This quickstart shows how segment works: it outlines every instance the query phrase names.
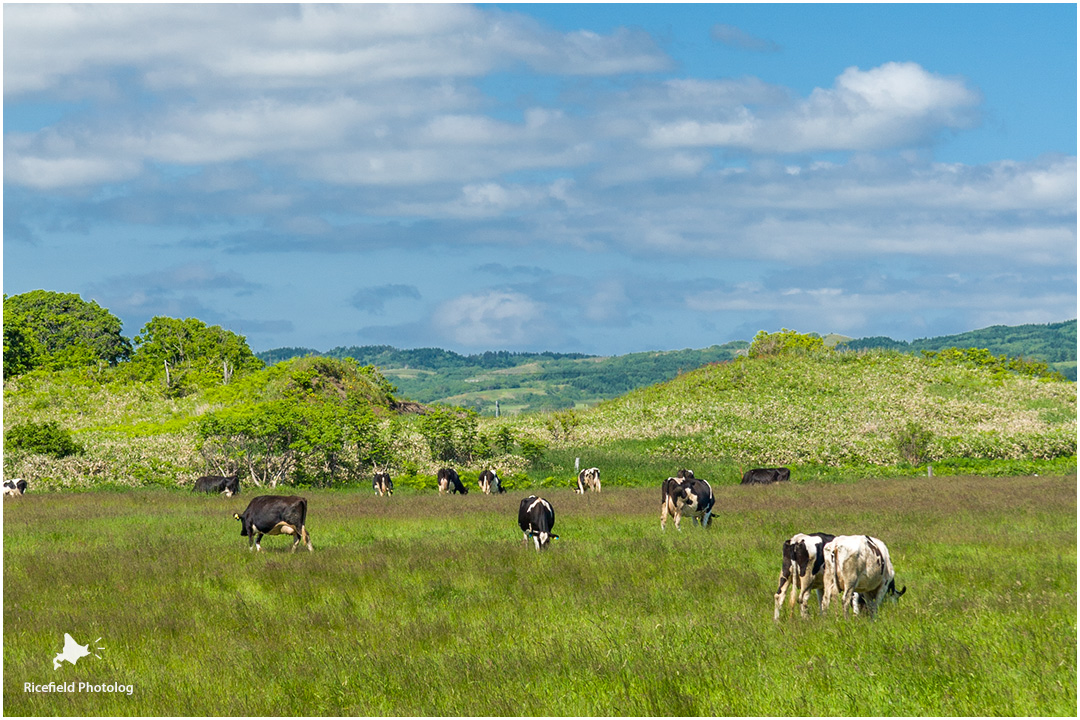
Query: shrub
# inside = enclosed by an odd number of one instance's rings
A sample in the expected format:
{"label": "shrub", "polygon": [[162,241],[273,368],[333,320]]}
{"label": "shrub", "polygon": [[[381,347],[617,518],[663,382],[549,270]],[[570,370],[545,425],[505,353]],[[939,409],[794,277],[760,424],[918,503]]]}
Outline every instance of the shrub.
{"label": "shrub", "polygon": [[784,354],[794,354],[819,352],[828,350],[824,344],[824,340],[816,334],[803,334],[784,328],[777,333],[758,332],[748,350],[748,356],[752,358],[774,356]]}
{"label": "shrub", "polygon": [[57,422],[48,421],[43,423],[26,423],[15,426],[5,433],[5,450],[11,452],[20,452],[47,455],[57,458],[62,458],[72,455],[82,455],[86,449],[75,442],[69,431],[61,427]]}
{"label": "shrub", "polygon": [[894,435],[894,441],[898,452],[903,459],[912,465],[918,465],[928,459],[930,444],[933,439],[933,433],[915,421],[910,421]]}

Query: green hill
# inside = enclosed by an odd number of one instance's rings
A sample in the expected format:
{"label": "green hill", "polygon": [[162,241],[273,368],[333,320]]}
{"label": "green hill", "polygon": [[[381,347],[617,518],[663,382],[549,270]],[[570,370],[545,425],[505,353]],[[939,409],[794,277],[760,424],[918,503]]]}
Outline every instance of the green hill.
{"label": "green hill", "polygon": [[879,336],[845,341],[841,346],[854,350],[878,348],[918,354],[923,351],[938,351],[952,347],[985,349],[996,355],[1006,355],[1013,358],[1034,359],[1045,363],[1071,380],[1076,381],[1077,319],[1060,323],[1007,326],[999,325],[955,335],[919,339],[909,342]]}
{"label": "green hill", "polygon": [[748,347],[749,342],[737,341],[704,349],[638,353],[609,357],[578,354],[488,352],[469,356],[434,348],[402,350],[386,346],[341,347],[322,353],[305,348],[284,348],[257,354],[265,362],[306,355],[320,355],[336,358],[350,357],[365,365],[371,364],[396,385],[402,397],[424,403],[444,403],[473,409],[486,415],[494,415],[496,401],[502,413],[515,413],[584,407],[604,399],[612,398],[636,388],[667,380],[706,364],[731,360]]}
{"label": "green hill", "polygon": [[[319,355],[335,358],[351,357],[363,365],[372,365],[393,382],[402,396],[423,403],[443,403],[472,408],[486,415],[494,415],[496,400],[504,414],[587,407],[638,388],[660,383],[707,364],[731,360],[743,353],[750,344],[742,340],[703,349],[647,352],[607,357],[578,354],[487,352],[468,356],[437,348],[401,349],[385,346],[338,347],[324,353],[307,348],[281,348],[256,354],[267,364],[298,356]],[[913,354],[955,347],[988,349],[992,354],[1041,361],[1070,380],[1076,381],[1076,320],[1045,325],[995,326],[962,334],[921,339],[910,342],[881,337],[854,339],[830,333],[823,338],[825,346],[851,350],[890,349]]]}
{"label": "green hill", "polygon": [[578,414],[571,432],[557,438],[539,418],[522,419],[538,437],[548,437],[552,452],[598,466],[648,465],[669,473],[680,467],[706,468],[711,476],[737,477],[740,467],[787,465],[809,468],[858,468],[859,475],[876,474],[890,468],[931,463],[973,468],[990,461],[1012,463],[1017,470],[1036,460],[1071,456],[1075,468],[1076,428],[1076,384],[997,371],[959,360],[917,357],[891,351],[872,351],[864,353],[829,352],[750,359],[702,368],[665,383],[639,389]]}

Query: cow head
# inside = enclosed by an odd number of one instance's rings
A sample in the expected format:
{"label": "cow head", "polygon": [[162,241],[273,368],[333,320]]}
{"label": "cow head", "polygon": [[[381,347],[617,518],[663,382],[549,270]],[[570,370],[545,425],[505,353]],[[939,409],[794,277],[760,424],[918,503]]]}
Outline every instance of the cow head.
{"label": "cow head", "polygon": [[242,525],[241,530],[241,536],[246,537],[249,535],[247,523],[245,523],[241,515],[237,513],[234,513],[234,519],[240,521]]}
{"label": "cow head", "polygon": [[534,531],[529,534],[534,540],[538,550],[542,550],[547,547],[551,540],[560,538],[555,534],[547,532],[536,532]]}
{"label": "cow head", "polygon": [[233,473],[233,474],[225,478],[225,494],[230,497],[240,495],[240,490],[238,473]]}
{"label": "cow head", "polygon": [[906,591],[906,584],[901,590],[897,591],[894,580],[890,580],[887,587],[885,598],[896,602]]}

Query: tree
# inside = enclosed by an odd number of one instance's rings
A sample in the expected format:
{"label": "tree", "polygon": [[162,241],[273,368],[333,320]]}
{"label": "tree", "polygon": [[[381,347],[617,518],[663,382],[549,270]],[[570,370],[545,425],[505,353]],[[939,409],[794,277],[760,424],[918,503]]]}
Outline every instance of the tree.
{"label": "tree", "polygon": [[5,356],[9,347],[16,350],[19,360],[10,370],[5,365],[5,376],[10,376],[22,368],[64,369],[104,362],[114,365],[131,357],[132,343],[121,335],[122,321],[94,301],[86,302],[77,294],[35,290],[29,292],[4,298]]}
{"label": "tree", "polygon": [[16,376],[33,369],[35,358],[40,352],[31,334],[20,318],[14,318],[4,323],[3,332],[3,375],[5,379]]}
{"label": "tree", "polygon": [[244,337],[223,329],[219,326],[209,326],[195,318],[179,319],[157,316],[147,323],[135,338],[136,350],[132,359],[132,372],[142,380],[161,378],[169,392],[184,394],[190,387],[229,383],[234,376],[261,368],[263,364],[251,351]]}

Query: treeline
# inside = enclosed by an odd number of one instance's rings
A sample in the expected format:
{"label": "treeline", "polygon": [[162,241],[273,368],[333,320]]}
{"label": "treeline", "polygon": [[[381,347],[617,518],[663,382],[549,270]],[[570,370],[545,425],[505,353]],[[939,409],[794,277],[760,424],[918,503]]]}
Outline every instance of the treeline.
{"label": "treeline", "polygon": [[873,349],[886,349],[915,354],[925,351],[938,352],[951,348],[978,348],[986,350],[994,355],[1035,360],[1045,362],[1071,380],[1076,381],[1077,319],[1064,322],[1047,324],[1028,324],[1016,326],[997,325],[961,334],[919,339],[912,341],[900,341],[884,336],[878,336],[851,340],[841,343],[838,347],[854,350]]}
{"label": "treeline", "polygon": [[86,302],[76,294],[36,290],[3,298],[3,375],[6,380],[34,370],[55,371],[86,367],[115,368],[109,379],[139,382],[161,381],[166,391],[173,396],[182,396],[209,385],[228,384],[232,379],[262,368],[265,364],[256,357],[243,337],[217,326],[209,326],[195,318],[180,319],[158,316],[151,319],[133,339],[121,335],[122,322],[113,314],[93,301]]}

